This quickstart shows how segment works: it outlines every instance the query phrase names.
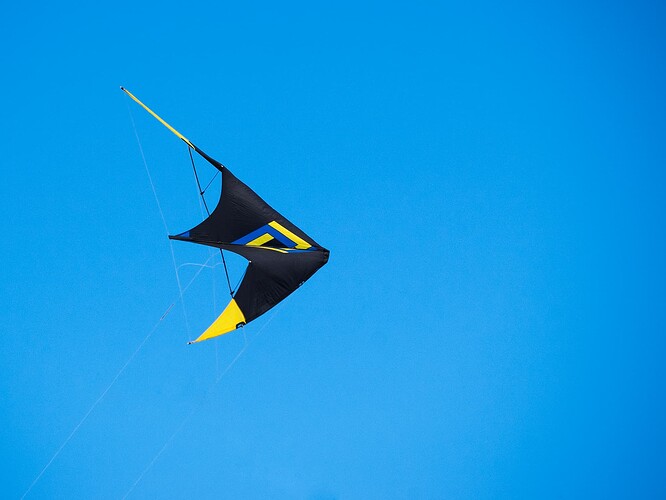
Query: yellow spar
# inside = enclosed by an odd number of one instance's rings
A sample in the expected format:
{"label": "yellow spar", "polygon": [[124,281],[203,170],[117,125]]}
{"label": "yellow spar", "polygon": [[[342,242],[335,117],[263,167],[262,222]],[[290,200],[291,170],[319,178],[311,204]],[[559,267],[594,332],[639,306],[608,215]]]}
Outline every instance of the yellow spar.
{"label": "yellow spar", "polygon": [[142,102],[128,90],[121,86],[120,89],[128,95],[132,99],[141,106],[147,111],[168,129],[178,137],[184,141],[187,145],[196,150],[195,146],[184,136],[165,121],[158,115]]}

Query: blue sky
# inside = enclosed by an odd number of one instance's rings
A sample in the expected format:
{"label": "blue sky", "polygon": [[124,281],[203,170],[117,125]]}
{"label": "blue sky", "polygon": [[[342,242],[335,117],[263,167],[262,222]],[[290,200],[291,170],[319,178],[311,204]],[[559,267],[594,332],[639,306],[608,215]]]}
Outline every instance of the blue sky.
{"label": "blue sky", "polygon": [[[169,498],[654,498],[666,496],[664,402],[666,126],[665,7],[649,2],[531,2],[251,4],[196,2],[8,4],[0,20],[2,87],[0,214],[2,221],[0,295],[5,343],[0,353],[0,436],[2,492],[15,498]],[[177,234],[202,219],[186,147],[118,90],[124,85],[196,144],[222,162],[277,209],[331,251],[330,263],[280,306],[239,332],[187,347],[220,312],[226,299],[223,273],[209,249],[168,240],[140,152],[142,148],[168,230]],[[183,283],[196,279],[164,319],[159,319],[179,295],[171,248]],[[243,260],[231,258],[232,276],[242,275]],[[204,180],[215,173],[199,162]]]}

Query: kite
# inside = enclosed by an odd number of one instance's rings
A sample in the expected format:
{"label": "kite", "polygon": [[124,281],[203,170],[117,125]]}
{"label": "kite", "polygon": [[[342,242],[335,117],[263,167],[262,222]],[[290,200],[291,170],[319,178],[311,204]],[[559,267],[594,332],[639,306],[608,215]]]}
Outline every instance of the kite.
{"label": "kite", "polygon": [[188,145],[191,156],[192,149],[221,173],[222,187],[218,204],[205,220],[193,228],[176,235],[169,235],[169,239],[189,242],[219,248],[224,259],[223,250],[237,253],[249,261],[243,277],[236,291],[230,290],[231,300],[220,315],[193,343],[216,337],[242,327],[271,309],[297,289],[328,261],[329,251],[320,245],[269,205],[250,188],[236,177],[222,164],[205,153],[167,123],[125,88],[121,87],[124,92]]}

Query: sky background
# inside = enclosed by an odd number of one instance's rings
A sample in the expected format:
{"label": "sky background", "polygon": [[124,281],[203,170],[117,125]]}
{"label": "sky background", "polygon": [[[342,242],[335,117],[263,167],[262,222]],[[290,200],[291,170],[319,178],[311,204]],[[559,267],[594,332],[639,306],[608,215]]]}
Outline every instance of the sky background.
{"label": "sky background", "polygon": [[[334,2],[195,2],[107,2],[7,3],[0,18],[1,67],[0,300],[4,346],[0,351],[0,490],[10,498],[162,498],[454,498],[664,498],[666,491],[665,364],[666,334],[666,124],[666,9],[661,2]],[[278,210],[331,251],[330,262],[280,306],[241,330],[198,345],[186,346],[210,324],[226,303],[224,274],[210,249],[166,239],[199,223],[202,213],[185,145],[118,90],[123,84],[206,152],[222,162]],[[196,276],[180,303],[172,250],[183,286]],[[233,280],[243,272],[243,259],[229,258]],[[199,161],[203,182],[215,172]],[[157,205],[141,154],[142,150],[157,194]]]}

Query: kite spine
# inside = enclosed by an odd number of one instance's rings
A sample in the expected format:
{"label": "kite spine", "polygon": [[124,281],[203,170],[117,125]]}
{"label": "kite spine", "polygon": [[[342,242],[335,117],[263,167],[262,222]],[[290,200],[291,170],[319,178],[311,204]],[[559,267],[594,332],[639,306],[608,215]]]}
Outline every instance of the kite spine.
{"label": "kite spine", "polygon": [[152,110],[129,91],[121,86],[120,89],[124,92],[133,100],[141,106],[161,123],[174,134],[179,138],[184,141],[187,145],[196,150],[198,149],[184,136],[164,120]]}

